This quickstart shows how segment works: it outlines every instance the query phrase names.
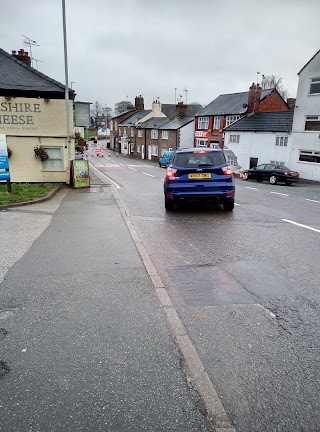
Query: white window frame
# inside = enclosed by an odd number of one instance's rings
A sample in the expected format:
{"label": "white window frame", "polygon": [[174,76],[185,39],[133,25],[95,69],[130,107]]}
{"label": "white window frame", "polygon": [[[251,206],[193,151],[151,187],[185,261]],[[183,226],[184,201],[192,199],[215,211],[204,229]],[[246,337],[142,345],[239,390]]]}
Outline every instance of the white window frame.
{"label": "white window frame", "polygon": [[[299,153],[299,163],[303,163],[310,164],[320,165],[320,151],[314,150],[301,150],[300,148]],[[300,160],[301,155],[309,156],[313,156],[319,158],[319,162],[313,161],[308,161]]]}
{"label": "white window frame", "polygon": [[168,130],[163,130],[162,133],[162,140],[168,140],[169,136],[169,134]]}
{"label": "white window frame", "polygon": [[142,133],[142,129],[138,129],[138,138],[142,138],[143,134]]}
{"label": "white window frame", "polygon": [[220,130],[220,125],[221,117],[219,116],[214,116],[214,124],[213,129],[216,130]]}
{"label": "white window frame", "polygon": [[271,164],[279,166],[283,166],[286,164],[284,162],[280,161],[270,161]]}
{"label": "white window frame", "polygon": [[[46,145],[48,146],[43,146],[44,150],[49,154],[49,159],[42,161],[42,171],[48,171],[52,172],[53,171],[57,171],[62,172],[60,171],[65,171],[63,147],[53,146]],[[50,157],[50,150],[52,149],[56,150],[59,149],[60,151],[60,158],[56,158]],[[54,161],[58,161],[56,160],[61,161],[61,163],[60,167],[50,167],[50,164]]]}
{"label": "white window frame", "polygon": [[206,130],[208,129],[209,121],[209,117],[207,116],[203,117],[198,117],[198,129]]}
{"label": "white window frame", "polygon": [[151,139],[158,139],[158,130],[156,129],[152,129],[151,132]]}
{"label": "white window frame", "polygon": [[134,143],[133,142],[129,143],[131,144],[131,153],[135,152],[134,151]]}
{"label": "white window frame", "polygon": [[313,96],[314,95],[319,95],[320,93],[320,91],[312,93],[311,94],[311,89],[312,85],[316,85],[314,84],[320,85],[320,77],[315,77],[317,78],[311,78],[310,82],[309,95]]}
{"label": "white window frame", "polygon": [[287,147],[288,143],[288,136],[278,136],[277,135],[276,140],[275,146],[283,147]]}
{"label": "white window frame", "polygon": [[309,123],[316,122],[320,122],[320,116],[316,115],[309,115],[305,117],[305,127],[304,132],[318,133],[320,131],[320,127],[316,130],[314,130],[306,129],[306,123],[309,122]]}
{"label": "white window frame", "polygon": [[239,143],[240,139],[240,135],[238,134],[230,134],[229,137],[229,143]]}
{"label": "white window frame", "polygon": [[198,138],[196,140],[196,147],[208,147],[208,139]]}
{"label": "white window frame", "polygon": [[118,130],[118,134],[121,135],[121,127],[119,125]]}
{"label": "white window frame", "polygon": [[110,131],[113,132],[113,122],[111,119],[110,124]]}
{"label": "white window frame", "polygon": [[131,127],[131,137],[134,137],[134,129],[135,128]]}
{"label": "white window frame", "polygon": [[240,119],[240,115],[230,115],[226,117],[226,127],[230,126],[232,124],[238,120]]}
{"label": "white window frame", "polygon": [[152,156],[156,156],[157,158],[158,154],[158,146],[152,145],[151,148],[151,154]]}
{"label": "white window frame", "polygon": [[123,135],[126,135],[126,127],[123,127]]}
{"label": "white window frame", "polygon": [[141,144],[137,144],[137,153],[141,153]]}

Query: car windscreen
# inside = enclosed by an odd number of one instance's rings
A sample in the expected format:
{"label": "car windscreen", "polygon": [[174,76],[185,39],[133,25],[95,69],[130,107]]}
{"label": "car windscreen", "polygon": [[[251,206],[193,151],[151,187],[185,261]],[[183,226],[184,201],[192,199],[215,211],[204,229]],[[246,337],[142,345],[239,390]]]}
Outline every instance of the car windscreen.
{"label": "car windscreen", "polygon": [[215,166],[219,166],[225,164],[226,160],[224,155],[222,151],[221,152],[199,153],[200,152],[180,153],[176,153],[173,164],[180,167],[187,168],[206,166],[210,167]]}

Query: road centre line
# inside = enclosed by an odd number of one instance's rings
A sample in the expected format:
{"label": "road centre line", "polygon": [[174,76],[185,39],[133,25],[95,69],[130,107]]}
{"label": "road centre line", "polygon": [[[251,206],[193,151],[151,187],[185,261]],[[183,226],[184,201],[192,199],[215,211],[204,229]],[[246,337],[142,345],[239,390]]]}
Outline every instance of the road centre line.
{"label": "road centre line", "polygon": [[270,194],[275,194],[284,196],[288,196],[290,195],[282,193],[276,192],[270,192]]}
{"label": "road centre line", "polygon": [[130,169],[134,171],[138,171],[136,169],[129,166],[128,165],[128,169]]}
{"label": "road centre line", "polygon": [[282,221],[287,222],[300,227],[304,228],[320,233],[320,230],[303,224],[300,224],[296,222],[290,220],[284,219],[282,219]]}
{"label": "road centre line", "polygon": [[258,188],[250,187],[245,187],[248,189],[255,190],[260,190]]}
{"label": "road centre line", "polygon": [[152,177],[156,177],[154,175],[148,174],[150,173],[141,172],[142,174]]}
{"label": "road centre line", "polygon": [[320,203],[320,201],[311,199],[305,199],[308,201],[313,202]]}

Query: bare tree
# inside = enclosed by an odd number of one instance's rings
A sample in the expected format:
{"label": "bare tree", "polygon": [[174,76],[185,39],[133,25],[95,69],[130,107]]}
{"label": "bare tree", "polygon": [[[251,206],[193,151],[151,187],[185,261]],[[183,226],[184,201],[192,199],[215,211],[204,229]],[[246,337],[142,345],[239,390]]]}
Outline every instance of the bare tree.
{"label": "bare tree", "polygon": [[109,127],[110,119],[112,116],[112,109],[109,107],[105,105],[104,105],[102,109],[102,114],[104,114],[106,121],[106,127]]}
{"label": "bare tree", "polygon": [[128,107],[131,106],[133,107],[133,104],[129,101],[121,101],[115,104],[115,106],[114,111],[116,115],[121,114],[123,112],[127,111]]}
{"label": "bare tree", "polygon": [[96,124],[96,119],[99,114],[102,113],[102,108],[103,108],[102,104],[98,101],[96,101],[92,104],[91,111],[91,115],[94,120],[94,124]]}
{"label": "bare tree", "polygon": [[283,98],[286,101],[288,96],[288,92],[285,88],[282,81],[282,78],[274,75],[262,75],[262,79],[261,84],[262,89],[270,89],[275,88]]}

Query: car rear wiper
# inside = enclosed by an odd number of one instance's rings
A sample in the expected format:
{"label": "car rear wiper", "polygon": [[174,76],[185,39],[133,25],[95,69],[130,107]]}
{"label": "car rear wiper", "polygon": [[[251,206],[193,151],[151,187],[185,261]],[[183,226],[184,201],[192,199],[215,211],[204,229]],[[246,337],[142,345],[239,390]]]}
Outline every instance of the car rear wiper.
{"label": "car rear wiper", "polygon": [[197,166],[207,166],[211,167],[214,165],[205,163],[201,163]]}

